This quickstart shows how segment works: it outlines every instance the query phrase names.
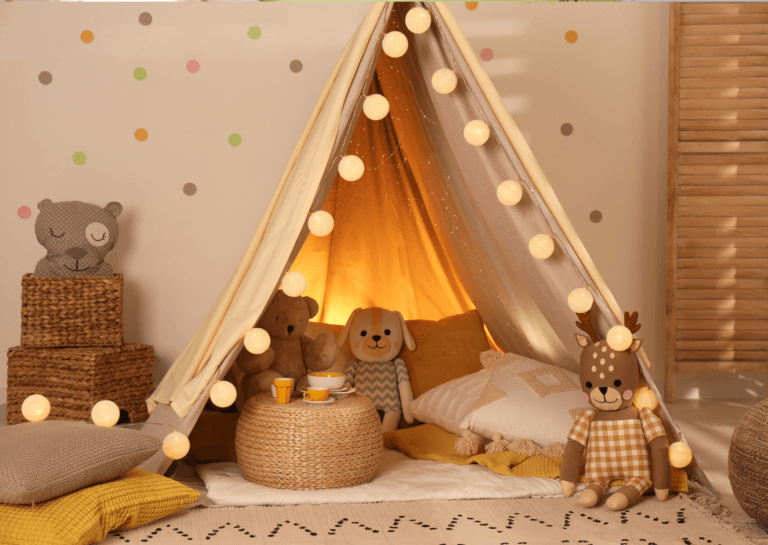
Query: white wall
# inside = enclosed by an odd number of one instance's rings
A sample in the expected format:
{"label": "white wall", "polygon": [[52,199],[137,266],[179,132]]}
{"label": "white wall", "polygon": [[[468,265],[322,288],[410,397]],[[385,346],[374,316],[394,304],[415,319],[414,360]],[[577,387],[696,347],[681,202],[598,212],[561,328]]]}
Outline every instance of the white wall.
{"label": "white wall", "polygon": [[[125,206],[120,243],[107,260],[126,277],[125,316],[127,341],[154,344],[158,358],[156,378],[162,376],[194,332],[230,275],[250,236],[333,64],[369,6],[362,4],[110,4],[23,5],[0,3],[0,256],[0,351],[19,343],[20,278],[45,254],[34,238],[35,205],[44,198],[102,203],[117,200]],[[640,313],[646,347],[657,379],[663,378],[664,261],[666,186],[666,120],[668,8],[665,4],[563,4],[483,3],[472,12],[461,2],[449,5],[477,52],[490,47],[495,57],[483,63],[533,150],[590,253],[621,306]],[[753,382],[728,376],[729,396],[743,394]],[[87,162],[79,167],[70,159],[75,151],[86,152]],[[54,75],[51,85],[41,85],[37,75],[44,70]],[[132,135],[137,128],[146,128],[150,138],[140,143]],[[33,209],[32,219],[21,219],[16,212],[21,205]],[[231,133],[240,133],[244,142],[235,148],[226,141]],[[200,62],[201,69],[192,75],[184,67],[191,58]],[[254,25],[263,29],[261,38],[252,41],[246,33]],[[146,80],[136,81],[132,74],[139,65],[148,71]],[[87,45],[80,40],[82,30],[92,30],[95,39]],[[5,359],[0,357],[0,388],[6,384]],[[153,15],[150,26],[137,22],[143,10]],[[681,389],[705,383],[681,377]],[[575,44],[563,39],[569,29],[579,33]],[[198,193],[187,197],[182,188],[194,182]],[[599,224],[588,219],[594,209],[603,213]],[[574,127],[570,137],[560,133],[564,122]],[[301,72],[290,71],[292,60],[301,60]]]}

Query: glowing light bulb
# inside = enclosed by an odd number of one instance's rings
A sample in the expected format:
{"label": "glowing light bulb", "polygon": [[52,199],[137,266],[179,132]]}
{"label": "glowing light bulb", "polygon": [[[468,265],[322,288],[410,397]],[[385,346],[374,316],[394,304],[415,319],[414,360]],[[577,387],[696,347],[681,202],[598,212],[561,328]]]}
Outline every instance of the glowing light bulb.
{"label": "glowing light bulb", "polygon": [[389,112],[390,107],[387,99],[383,96],[379,94],[373,94],[366,97],[363,104],[363,111],[367,118],[375,121],[383,119]]}
{"label": "glowing light bulb", "polygon": [[320,210],[322,211],[317,211],[311,214],[308,221],[308,227],[311,233],[317,236],[322,237],[332,233],[334,226],[334,219],[330,213]]}
{"label": "glowing light bulb", "polygon": [[43,396],[38,394],[34,394],[27,397],[22,404],[21,411],[25,419],[31,422],[37,422],[45,420],[49,416],[51,408],[49,400]]}
{"label": "glowing light bulb", "polygon": [[398,58],[404,55],[408,48],[408,41],[405,35],[398,31],[393,31],[386,34],[383,39],[382,46],[384,53],[393,58]]}
{"label": "glowing light bulb", "polygon": [[479,146],[484,144],[488,139],[490,135],[490,130],[487,124],[479,119],[468,122],[464,129],[464,139],[470,144],[474,146]]}
{"label": "glowing light bulb", "polygon": [[594,300],[592,295],[588,289],[584,288],[578,288],[572,291],[571,291],[568,297],[568,304],[571,310],[577,313],[585,313],[591,309]]}
{"label": "glowing light bulb", "polygon": [[432,77],[432,85],[435,90],[436,91],[441,94],[448,94],[455,90],[457,83],[457,77],[454,71],[444,68],[436,71]]}
{"label": "glowing light bulb", "polygon": [[347,155],[341,159],[338,168],[338,172],[343,179],[347,181],[355,181],[361,178],[364,173],[365,168],[361,159],[354,155]]}
{"label": "glowing light bulb", "polygon": [[180,432],[175,431],[166,436],[163,441],[163,450],[164,454],[173,460],[178,460],[184,457],[189,452],[190,444],[188,437]]}
{"label": "glowing light bulb", "polygon": [[658,400],[653,392],[650,388],[644,387],[637,390],[634,398],[633,403],[638,410],[645,408],[652,410],[655,410],[658,406]]}
{"label": "glowing light bulb", "polygon": [[412,33],[419,34],[426,32],[429,28],[431,24],[431,17],[429,13],[426,9],[419,7],[411,8],[406,16],[405,21],[406,26]]}
{"label": "glowing light bulb", "polygon": [[609,346],[616,351],[623,351],[628,349],[631,345],[633,337],[631,331],[624,326],[618,325],[611,328],[608,332],[606,339]]}
{"label": "glowing light bulb", "polygon": [[236,401],[237,393],[235,386],[230,381],[218,381],[212,386],[210,393],[210,399],[212,403],[218,407],[225,408],[230,406]]}
{"label": "glowing light bulb", "polygon": [[550,235],[540,234],[532,238],[529,243],[529,251],[534,257],[541,260],[546,259],[551,256],[554,251],[554,242]]}
{"label": "glowing light bulb", "polygon": [[98,426],[105,427],[112,427],[119,421],[120,415],[119,407],[113,402],[109,400],[102,400],[95,404],[91,412],[92,421]]}
{"label": "glowing light bulb", "polygon": [[244,335],[244,346],[249,352],[257,355],[265,352],[270,346],[271,341],[269,333],[265,330],[260,328],[254,328]]}
{"label": "glowing light bulb", "polygon": [[523,195],[523,190],[519,182],[511,180],[507,180],[500,184],[497,189],[497,197],[500,202],[505,205],[510,206],[516,205],[521,199]]}
{"label": "glowing light bulb", "polygon": [[301,272],[297,271],[291,271],[284,275],[281,285],[283,292],[290,297],[299,297],[307,290],[307,280]]}
{"label": "glowing light bulb", "polygon": [[692,460],[692,452],[689,446],[682,442],[676,442],[669,446],[670,463],[674,468],[683,468],[689,465]]}

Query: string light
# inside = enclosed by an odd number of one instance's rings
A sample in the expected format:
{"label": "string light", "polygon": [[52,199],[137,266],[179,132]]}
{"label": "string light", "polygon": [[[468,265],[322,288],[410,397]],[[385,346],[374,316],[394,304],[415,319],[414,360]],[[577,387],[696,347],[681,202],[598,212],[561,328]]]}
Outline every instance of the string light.
{"label": "string light", "polygon": [[91,412],[91,416],[94,424],[101,427],[113,427],[119,421],[120,413],[118,405],[109,400],[102,400],[95,404]]}
{"label": "string light", "polygon": [[51,408],[49,400],[44,396],[38,394],[34,394],[27,397],[22,404],[21,411],[24,418],[30,422],[37,422],[45,420],[49,416]]}
{"label": "string light", "polygon": [[190,442],[187,436],[179,432],[175,431],[166,436],[163,441],[163,451],[165,455],[173,460],[178,460],[184,457],[189,452],[190,446]]}
{"label": "string light", "polygon": [[299,297],[307,290],[307,280],[301,272],[297,271],[291,271],[284,275],[281,285],[283,292],[290,297]]}
{"label": "string light", "polygon": [[249,352],[257,355],[265,352],[270,347],[271,341],[269,333],[265,330],[261,328],[254,328],[245,334],[244,339],[244,346]]}
{"label": "string light", "polygon": [[342,158],[338,166],[338,172],[343,179],[347,181],[355,181],[361,178],[364,173],[364,165],[361,159],[354,155],[347,155]]}
{"label": "string light", "polygon": [[671,465],[676,468],[683,468],[689,465],[692,460],[692,452],[689,446],[682,442],[676,442],[669,446],[669,453]]}
{"label": "string light", "polygon": [[317,211],[311,214],[308,221],[308,228],[313,235],[320,237],[326,236],[332,232],[334,227],[334,219],[330,213],[320,210],[322,211]]}
{"label": "string light", "polygon": [[437,70],[433,75],[431,81],[433,89],[441,94],[448,94],[455,90],[458,80],[455,72],[446,68]]}
{"label": "string light", "polygon": [[625,351],[631,346],[632,340],[632,333],[626,326],[618,325],[611,328],[608,332],[606,338],[608,344],[614,351]]}
{"label": "string light", "polygon": [[408,41],[405,35],[398,31],[393,31],[384,35],[382,46],[384,53],[391,57],[396,58],[402,57],[408,49]]}
{"label": "string light", "polygon": [[658,400],[653,392],[650,388],[645,387],[638,389],[634,397],[633,404],[639,411],[646,407],[650,410],[655,410],[658,406]]}
{"label": "string light", "polygon": [[499,185],[497,189],[497,197],[500,202],[505,205],[510,206],[516,205],[521,199],[523,195],[522,187],[519,182],[511,180],[506,180]]}
{"label": "string light", "polygon": [[429,13],[426,9],[420,7],[416,7],[409,10],[406,16],[405,21],[406,26],[412,33],[419,34],[426,32],[431,25],[431,17]]}
{"label": "string light", "polygon": [[484,144],[489,138],[490,134],[490,130],[487,124],[481,120],[473,120],[466,124],[464,131],[464,139],[470,144],[474,146],[479,146]]}
{"label": "string light", "polygon": [[554,251],[554,242],[551,236],[546,234],[539,234],[532,238],[529,243],[529,251],[534,257],[541,260],[549,258]]}
{"label": "string light", "polygon": [[236,401],[237,393],[235,386],[229,381],[217,381],[210,390],[210,399],[212,403],[218,407],[223,408],[231,406]]}
{"label": "string light", "polygon": [[577,288],[570,292],[568,299],[568,304],[571,309],[572,310],[577,313],[584,313],[590,310],[594,301],[592,294],[587,288]]}
{"label": "string light", "polygon": [[379,94],[373,94],[366,97],[363,106],[363,111],[367,118],[375,121],[383,119],[389,112],[390,108],[388,100],[383,96]]}

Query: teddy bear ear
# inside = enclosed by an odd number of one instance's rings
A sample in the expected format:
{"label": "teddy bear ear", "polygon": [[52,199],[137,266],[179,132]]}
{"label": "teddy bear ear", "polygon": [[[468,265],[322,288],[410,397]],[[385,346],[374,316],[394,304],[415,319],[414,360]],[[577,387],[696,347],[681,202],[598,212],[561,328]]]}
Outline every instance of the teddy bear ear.
{"label": "teddy bear ear", "polygon": [[119,217],[119,216],[123,210],[123,206],[117,202],[111,202],[105,206],[105,210],[109,211],[115,218]]}
{"label": "teddy bear ear", "polygon": [[318,314],[319,310],[319,305],[316,300],[310,297],[305,296],[303,298],[305,301],[309,310],[310,318],[312,318]]}
{"label": "teddy bear ear", "polygon": [[45,208],[52,205],[54,203],[49,199],[44,199],[38,203],[37,208],[41,211]]}

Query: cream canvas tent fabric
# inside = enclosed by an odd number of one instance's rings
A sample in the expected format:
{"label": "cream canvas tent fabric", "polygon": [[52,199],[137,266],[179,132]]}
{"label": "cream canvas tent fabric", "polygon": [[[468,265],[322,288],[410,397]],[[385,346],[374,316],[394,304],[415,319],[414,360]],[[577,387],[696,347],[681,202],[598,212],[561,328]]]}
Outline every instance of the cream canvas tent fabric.
{"label": "cream canvas tent fabric", "polygon": [[[255,324],[309,236],[306,221],[310,213],[323,207],[332,189],[340,200],[337,166],[342,155],[356,152],[349,147],[359,121],[364,96],[373,89],[387,97],[391,104],[390,119],[383,121],[383,136],[370,142],[372,151],[388,143],[391,155],[362,152],[367,171],[360,183],[374,184],[382,177],[393,178],[408,193],[408,179],[422,200],[416,221],[429,221],[429,234],[421,238],[441,275],[446,296],[431,298],[418,285],[418,274],[409,275],[415,287],[397,301],[408,318],[435,318],[424,313],[477,308],[494,340],[502,349],[575,370],[580,349],[574,341],[574,314],[567,305],[568,293],[586,284],[595,297],[593,313],[597,331],[604,336],[609,328],[623,321],[623,314],[586,251],[529,148],[449,10],[440,3],[422,4],[432,16],[432,27],[418,36],[405,29],[404,16],[414,3],[374,4],[338,61],[297,144],[272,199],[232,277],[198,331],[147,402],[152,413],[144,430],[162,437],[173,429],[189,434],[204,406],[211,386],[228,372],[241,348],[243,335]],[[409,50],[399,60],[380,56],[383,33],[396,29],[408,36]],[[322,319],[341,324],[351,303],[341,296],[311,294],[322,301]],[[507,179],[519,180],[525,189],[523,201],[513,208],[498,203],[495,187]],[[470,146],[463,139],[463,127],[472,119],[483,119],[491,129],[491,139],[481,147]],[[528,240],[540,233],[553,235],[557,251],[547,260],[538,260],[529,255]],[[441,96],[431,86],[431,75],[440,68],[452,68],[460,79],[456,91]],[[324,271],[308,276],[315,289],[332,293],[331,268],[326,247]],[[160,472],[170,463],[161,452],[140,467]],[[391,269],[381,263],[382,275],[407,276],[408,257]],[[651,364],[641,349],[637,358],[646,380],[660,399],[647,368]],[[679,431],[665,405],[660,410],[674,441],[680,439]],[[705,476],[693,464],[691,476],[709,486]],[[335,282],[347,285],[360,280],[340,274]],[[328,240],[341,243],[343,236],[335,231]],[[390,230],[391,246],[397,245],[397,233]],[[397,250],[406,256],[408,239]]]}

